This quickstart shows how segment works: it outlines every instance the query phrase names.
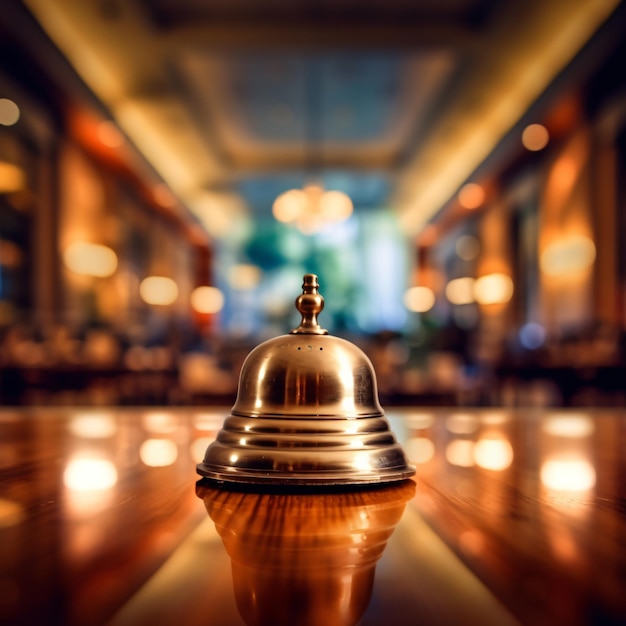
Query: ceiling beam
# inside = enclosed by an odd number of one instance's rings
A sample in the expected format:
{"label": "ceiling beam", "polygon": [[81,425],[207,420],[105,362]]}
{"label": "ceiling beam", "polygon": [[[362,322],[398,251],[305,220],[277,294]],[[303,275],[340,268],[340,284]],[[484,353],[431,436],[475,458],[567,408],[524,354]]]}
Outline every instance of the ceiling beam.
{"label": "ceiling beam", "polygon": [[360,152],[356,150],[336,151],[324,157],[319,164],[312,166],[309,161],[309,156],[306,150],[300,151],[283,151],[274,155],[263,152],[235,156],[231,155],[231,167],[233,171],[260,171],[264,172],[277,171],[301,171],[330,169],[392,171],[398,161],[395,153],[384,151],[380,152],[374,151]]}
{"label": "ceiling beam", "polygon": [[467,25],[457,23],[425,20],[417,22],[411,20],[403,21],[362,22],[346,21],[264,21],[231,20],[223,21],[200,22],[164,27],[162,34],[164,46],[171,49],[186,49],[196,47],[219,49],[305,49],[309,50],[342,49],[417,49],[442,47],[451,48],[465,48],[476,43],[481,34],[477,29]]}

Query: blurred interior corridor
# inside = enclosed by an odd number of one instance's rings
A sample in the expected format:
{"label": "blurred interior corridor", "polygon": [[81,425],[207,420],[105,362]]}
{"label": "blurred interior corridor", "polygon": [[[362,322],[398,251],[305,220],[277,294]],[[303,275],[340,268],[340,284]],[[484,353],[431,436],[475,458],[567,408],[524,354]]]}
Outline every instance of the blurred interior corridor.
{"label": "blurred interior corridor", "polygon": [[326,302],[322,322],[330,332],[360,344],[374,363],[383,405],[624,405],[626,365],[626,186],[626,11],[622,2],[603,0],[497,2],[482,0],[269,3],[180,0],[55,0],[6,0],[0,12],[0,403],[7,405],[232,404],[242,361],[253,346],[298,324],[293,302],[304,272],[317,273]]}

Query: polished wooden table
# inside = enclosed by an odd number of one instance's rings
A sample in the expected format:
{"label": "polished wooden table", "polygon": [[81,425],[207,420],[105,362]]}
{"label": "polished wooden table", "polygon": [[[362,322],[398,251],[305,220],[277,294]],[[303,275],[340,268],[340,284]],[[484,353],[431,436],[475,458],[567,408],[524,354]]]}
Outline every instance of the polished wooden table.
{"label": "polished wooden table", "polygon": [[406,409],[387,411],[392,427],[418,471],[415,480],[377,489],[320,493],[264,493],[228,491],[198,480],[194,467],[221,426],[228,409],[39,409],[0,410],[0,624],[216,625],[269,624],[453,625],[626,624],[626,423],[620,411]]}

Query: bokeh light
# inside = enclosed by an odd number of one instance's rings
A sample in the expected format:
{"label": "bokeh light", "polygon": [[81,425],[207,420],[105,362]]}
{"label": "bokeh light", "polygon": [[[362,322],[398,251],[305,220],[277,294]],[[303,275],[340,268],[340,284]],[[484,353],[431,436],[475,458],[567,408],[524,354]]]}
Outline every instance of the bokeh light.
{"label": "bokeh light", "polygon": [[212,314],[220,312],[224,305],[224,295],[217,287],[209,286],[200,286],[193,290],[190,297],[191,301],[191,306],[200,313],[207,314]]}
{"label": "bokeh light", "polygon": [[576,492],[581,492],[589,490],[595,486],[596,476],[594,467],[587,460],[571,458],[573,459],[554,459],[548,460],[541,466],[541,482],[548,488],[555,491]]}
{"label": "bokeh light", "polygon": [[468,183],[461,188],[458,195],[458,199],[461,206],[467,209],[477,209],[484,203],[485,197],[485,192],[482,186],[475,183]]}
{"label": "bokeh light", "polygon": [[67,247],[64,252],[63,257],[66,266],[73,272],[79,275],[98,277],[107,277],[112,275],[116,271],[118,264],[117,256],[113,250],[103,245],[86,242],[75,242]]}
{"label": "bokeh light", "polygon": [[445,457],[450,464],[461,467],[472,467],[475,463],[474,454],[475,442],[468,439],[454,439],[447,444],[445,452]]}
{"label": "bokeh light", "polygon": [[12,126],[16,124],[20,117],[20,110],[17,104],[12,100],[5,98],[0,98],[0,125],[7,126]]}
{"label": "bokeh light", "polygon": [[22,190],[26,187],[26,176],[23,170],[15,164],[3,161],[0,161],[0,193],[10,193]]}
{"label": "bokeh light", "polygon": [[0,530],[20,524],[25,517],[23,505],[18,502],[0,497]]}
{"label": "bokeh light", "polygon": [[457,305],[469,304],[475,302],[474,289],[474,278],[468,276],[454,279],[448,282],[445,289],[446,296],[450,303]]}
{"label": "bokeh light", "polygon": [[92,414],[78,414],[68,423],[68,428],[74,436],[85,439],[104,439],[109,438],[115,435],[117,431],[117,425],[112,415],[105,413],[94,413]]}
{"label": "bokeh light", "polygon": [[164,412],[151,412],[145,414],[142,418],[142,427],[148,432],[158,434],[167,434],[176,431],[178,427],[178,420],[176,416],[170,413]]}
{"label": "bokeh light", "polygon": [[113,148],[121,147],[124,143],[124,137],[116,125],[110,121],[102,121],[97,128],[97,134],[98,138],[102,144],[108,147]]}
{"label": "bokeh light", "polygon": [[546,418],[542,426],[542,430],[547,434],[558,437],[576,439],[589,437],[595,430],[594,422],[590,416],[583,414],[553,414]]}
{"label": "bokeh light", "polygon": [[150,467],[163,467],[171,465],[176,461],[178,454],[178,449],[175,443],[168,439],[148,439],[141,444],[139,451],[140,458],[144,464]]}
{"label": "bokeh light", "polygon": [[519,335],[520,342],[522,346],[530,350],[534,350],[542,346],[545,342],[546,334],[544,327],[536,322],[529,322],[520,328]]}
{"label": "bokeh light", "polygon": [[431,439],[424,437],[415,437],[408,440],[405,447],[405,451],[409,460],[414,463],[421,464],[428,462],[434,457],[435,451],[435,446]]}
{"label": "bokeh light", "polygon": [[63,475],[63,481],[65,486],[72,491],[84,492],[101,491],[111,488],[117,483],[118,478],[117,471],[114,464],[105,458],[74,458],[68,464]]}
{"label": "bokeh light", "polygon": [[435,295],[431,288],[423,286],[415,286],[410,288],[405,292],[403,301],[407,309],[413,312],[422,313],[429,311],[435,305]]}
{"label": "bokeh light", "polygon": [[539,151],[546,147],[549,141],[549,133],[545,126],[538,124],[531,124],[526,127],[522,133],[522,143],[527,150],[532,151]]}
{"label": "bokeh light", "polygon": [[151,276],[144,279],[140,284],[139,290],[142,298],[147,304],[164,306],[172,304],[178,298],[178,288],[175,282],[170,278],[162,276]]}
{"label": "bokeh light", "polygon": [[496,471],[501,471],[509,467],[513,460],[513,450],[509,441],[502,437],[481,438],[476,444],[474,451],[475,460],[477,465],[485,469]]}
{"label": "bokeh light", "polygon": [[561,239],[547,246],[541,255],[540,264],[542,271],[549,276],[560,276],[577,274],[584,271],[592,265],[596,256],[596,250],[594,242],[588,237],[580,235],[573,236]]}
{"label": "bokeh light", "polygon": [[476,431],[479,425],[479,422],[477,416],[465,413],[455,413],[446,418],[445,425],[447,430],[451,433],[459,435],[464,434],[470,434]]}
{"label": "bokeh light", "polygon": [[494,273],[482,276],[476,279],[473,287],[475,300],[481,305],[498,304],[502,304],[508,302],[511,298],[513,294],[514,288],[512,279],[507,274],[501,273]]}

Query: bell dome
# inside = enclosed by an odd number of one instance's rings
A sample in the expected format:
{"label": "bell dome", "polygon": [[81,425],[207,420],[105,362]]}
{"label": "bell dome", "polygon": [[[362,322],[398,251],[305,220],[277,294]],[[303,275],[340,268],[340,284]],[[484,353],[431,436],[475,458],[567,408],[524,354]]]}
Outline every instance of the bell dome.
{"label": "bell dome", "polygon": [[262,415],[289,416],[302,416],[334,419],[339,416],[345,419],[383,414],[379,404],[374,370],[367,356],[355,345],[345,340],[327,335],[288,334],[269,340],[259,345],[249,354],[241,370],[237,400],[232,410],[233,414],[254,417]]}
{"label": "bell dome", "polygon": [[265,341],[250,352],[241,369],[236,402],[214,442],[207,449],[203,463],[198,465],[198,472],[204,476],[226,482],[281,484],[348,484],[377,483],[404,479],[414,473],[389,427],[379,402],[374,368],[365,353],[351,342],[332,336],[318,324],[317,317],[324,305],[316,275],[304,275],[303,292],[295,301],[302,316],[301,324],[288,334]]}

